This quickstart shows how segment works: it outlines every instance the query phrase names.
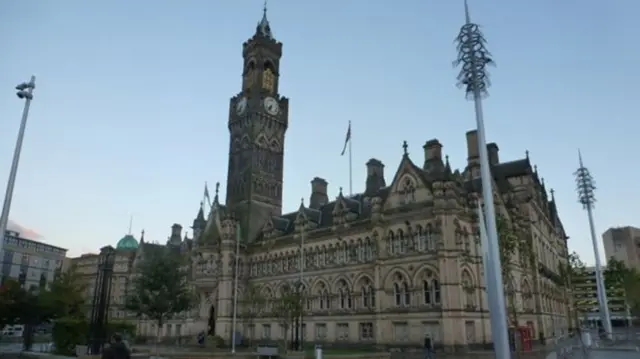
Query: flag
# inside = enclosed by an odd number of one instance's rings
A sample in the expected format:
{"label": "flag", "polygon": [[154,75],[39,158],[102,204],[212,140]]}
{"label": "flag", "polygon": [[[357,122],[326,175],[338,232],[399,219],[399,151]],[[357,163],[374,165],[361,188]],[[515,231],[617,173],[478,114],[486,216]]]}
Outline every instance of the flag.
{"label": "flag", "polygon": [[210,204],[211,200],[210,201],[210,196],[207,183],[205,181],[204,194],[205,203]]}
{"label": "flag", "polygon": [[348,129],[346,135],[345,141],[341,155],[342,156],[344,155],[347,148],[347,146],[351,139],[351,122],[349,121]]}

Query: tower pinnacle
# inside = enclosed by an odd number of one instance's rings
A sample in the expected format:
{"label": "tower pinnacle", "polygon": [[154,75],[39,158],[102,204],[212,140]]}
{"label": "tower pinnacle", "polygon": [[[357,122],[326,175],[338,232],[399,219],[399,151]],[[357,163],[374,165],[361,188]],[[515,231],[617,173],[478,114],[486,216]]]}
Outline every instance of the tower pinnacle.
{"label": "tower pinnacle", "polygon": [[256,35],[259,35],[270,39],[274,39],[273,34],[271,30],[269,22],[267,18],[267,0],[264,1],[263,10],[263,15],[261,20],[258,24],[256,30]]}

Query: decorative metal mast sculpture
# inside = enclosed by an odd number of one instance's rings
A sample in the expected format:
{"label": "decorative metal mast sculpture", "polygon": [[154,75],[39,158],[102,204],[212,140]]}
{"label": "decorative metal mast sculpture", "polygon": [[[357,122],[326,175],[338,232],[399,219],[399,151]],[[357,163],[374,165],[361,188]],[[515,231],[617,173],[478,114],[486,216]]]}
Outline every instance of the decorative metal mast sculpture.
{"label": "decorative metal mast sculpture", "polygon": [[487,255],[484,261],[487,283],[487,291],[491,320],[492,335],[497,359],[509,359],[511,356],[507,331],[508,321],[504,296],[504,290],[502,277],[495,209],[493,200],[492,179],[488,158],[482,108],[482,98],[487,95],[487,90],[490,84],[486,67],[493,64],[490,52],[486,49],[486,41],[478,25],[471,22],[467,1],[464,2],[466,20],[456,40],[457,44],[458,56],[454,66],[461,66],[458,78],[458,86],[464,87],[467,98],[474,100],[477,129],[477,141],[479,150],[482,189],[485,215],[479,214],[479,219],[487,219],[480,226],[485,225]]}
{"label": "decorative metal mast sculpture", "polygon": [[589,170],[584,166],[580,151],[579,152],[579,167],[574,174],[576,178],[576,188],[578,195],[578,200],[587,211],[596,266],[596,279],[598,299],[600,307],[600,313],[602,324],[609,338],[612,336],[612,330],[608,303],[604,280],[601,260],[597,240],[593,216],[593,208],[596,201],[594,192],[596,188],[594,179]]}

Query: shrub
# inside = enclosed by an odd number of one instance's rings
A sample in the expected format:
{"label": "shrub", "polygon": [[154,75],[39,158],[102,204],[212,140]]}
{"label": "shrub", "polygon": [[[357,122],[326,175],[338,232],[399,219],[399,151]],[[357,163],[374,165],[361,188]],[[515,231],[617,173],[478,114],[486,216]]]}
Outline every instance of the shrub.
{"label": "shrub", "polygon": [[134,338],[136,333],[136,327],[133,323],[126,321],[113,321],[108,323],[107,330],[108,337],[116,333],[120,334],[126,338]]}
{"label": "shrub", "polygon": [[213,336],[209,336],[207,337],[205,342],[205,346],[213,348],[223,348],[225,344],[225,342],[223,338],[217,335]]}
{"label": "shrub", "polygon": [[55,354],[69,356],[75,355],[75,351],[76,345],[85,344],[89,327],[89,325],[85,320],[74,318],[60,318],[55,321],[52,331],[52,338],[55,348]]}

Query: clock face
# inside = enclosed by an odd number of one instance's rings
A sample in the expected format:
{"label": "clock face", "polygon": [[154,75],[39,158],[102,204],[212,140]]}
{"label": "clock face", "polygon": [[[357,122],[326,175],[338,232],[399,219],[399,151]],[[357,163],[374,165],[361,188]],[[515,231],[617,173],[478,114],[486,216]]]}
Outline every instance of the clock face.
{"label": "clock face", "polygon": [[236,112],[238,115],[242,115],[246,111],[247,105],[247,99],[246,97],[242,97],[236,104]]}
{"label": "clock face", "polygon": [[274,116],[278,114],[280,109],[277,100],[272,97],[268,97],[264,99],[264,106],[267,113]]}

